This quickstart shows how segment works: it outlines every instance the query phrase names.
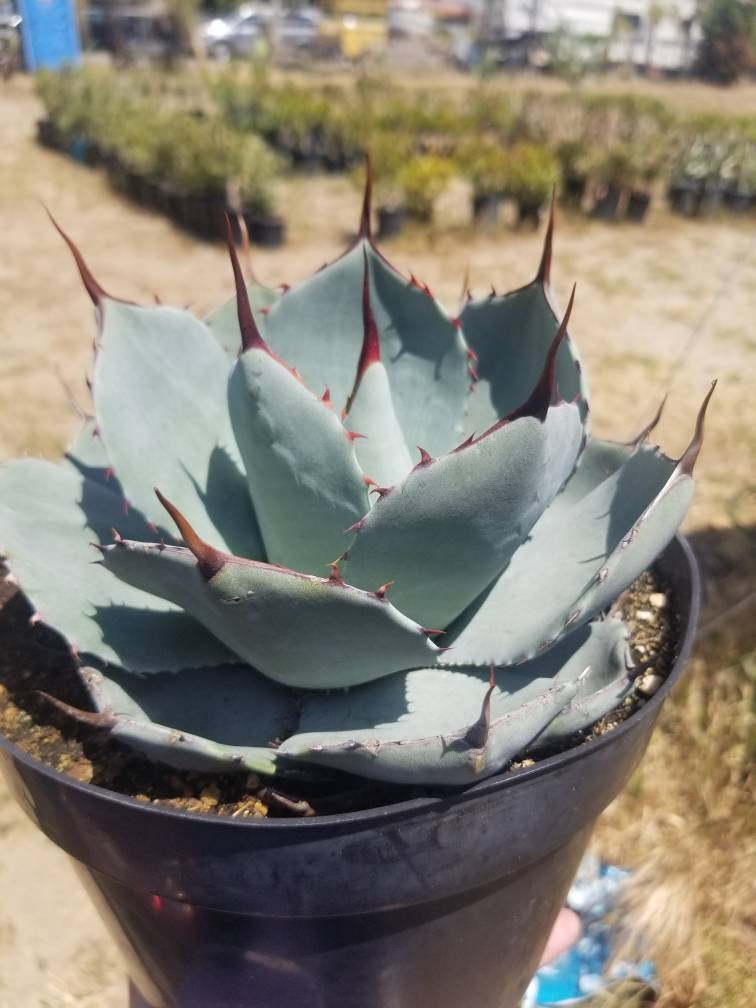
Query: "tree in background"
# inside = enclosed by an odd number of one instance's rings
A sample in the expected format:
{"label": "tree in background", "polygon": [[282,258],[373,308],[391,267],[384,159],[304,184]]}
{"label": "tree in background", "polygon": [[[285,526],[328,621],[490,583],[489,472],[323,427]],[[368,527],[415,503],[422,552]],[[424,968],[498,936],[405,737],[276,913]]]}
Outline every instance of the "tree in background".
{"label": "tree in background", "polygon": [[741,74],[756,70],[756,4],[751,0],[709,0],[703,6],[701,21],[703,36],[698,55],[698,73],[707,79],[724,84],[734,83]]}

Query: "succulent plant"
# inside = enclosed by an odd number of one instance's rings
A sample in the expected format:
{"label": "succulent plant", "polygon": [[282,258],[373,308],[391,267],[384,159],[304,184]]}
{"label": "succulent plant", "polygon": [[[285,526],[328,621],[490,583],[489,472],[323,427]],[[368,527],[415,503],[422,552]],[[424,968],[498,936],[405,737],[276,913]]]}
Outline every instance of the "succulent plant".
{"label": "succulent plant", "polygon": [[395,783],[456,786],[499,771],[517,755],[583,730],[621,702],[632,686],[625,625],[606,609],[672,538],[692,498],[692,470],[702,441],[704,402],[689,449],[676,461],[645,443],[649,429],[626,445],[587,436],[588,396],[575,349],[567,331],[573,299],[559,322],[549,281],[554,207],[536,280],[506,296],[468,297],[459,318],[450,317],[425,285],[393,268],[371,239],[369,172],[359,234],[345,254],[297,286],[277,291],[245,280],[228,233],[236,296],[205,320],[167,306],[141,307],[106,294],[67,237],[99,322],[92,388],[93,412],[61,464],[25,458],[0,465],[0,547],[39,618],[59,633],[77,658],[97,713],[82,714],[156,760],[184,768],[322,774],[329,767]]}

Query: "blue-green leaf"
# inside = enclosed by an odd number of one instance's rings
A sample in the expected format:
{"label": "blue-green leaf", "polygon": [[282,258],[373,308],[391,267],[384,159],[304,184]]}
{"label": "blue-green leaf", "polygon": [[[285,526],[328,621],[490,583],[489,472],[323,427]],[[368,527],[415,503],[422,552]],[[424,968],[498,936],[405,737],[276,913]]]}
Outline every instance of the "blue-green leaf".
{"label": "blue-green leaf", "polygon": [[391,599],[400,610],[426,626],[442,629],[454,620],[501,572],[573,470],[582,442],[583,430],[577,406],[564,404],[549,409],[544,421],[527,415],[494,429],[484,437],[434,461],[421,463],[398,485],[380,499],[360,523],[349,551],[346,571],[349,582],[363,588],[393,580]]}
{"label": "blue-green leaf", "polygon": [[243,459],[268,559],[305,573],[320,573],[344,551],[348,541],[343,532],[363,515],[369,506],[364,476],[355,457],[354,445],[334,411],[300,382],[282,362],[260,347],[248,349],[235,364],[227,391],[234,430]]}
{"label": "blue-green leaf", "polygon": [[165,518],[152,490],[156,484],[162,486],[204,537],[245,556],[262,557],[262,545],[230,427],[226,395],[229,361],[206,326],[187,312],[165,307],[144,308],[106,299],[101,303],[102,323],[93,388],[97,427],[111,465],[130,503],[157,525]]}
{"label": "blue-green leaf", "polygon": [[357,590],[336,578],[324,579],[291,571],[284,568],[223,555],[218,558],[221,566],[212,576],[202,572],[188,549],[124,540],[103,549],[104,563],[126,583],[175,602],[192,615],[245,661],[270,678],[290,686],[325,689],[352,685],[425,663],[439,651],[419,627],[377,594]]}
{"label": "blue-green leaf", "polygon": [[554,501],[496,582],[477,600],[449,632],[450,662],[466,664],[513,663],[532,656],[601,611],[649,565],[674,535],[688,507],[692,493],[692,477],[678,471],[676,463],[652,448],[640,448],[609,476],[594,485],[592,478],[583,481],[584,496],[573,493],[569,487]]}
{"label": "blue-green leaf", "polygon": [[82,677],[98,711],[112,716],[111,735],[152,759],[180,769],[216,772],[245,769],[272,775],[276,770],[276,757],[270,743],[289,734],[299,717],[293,695],[246,667],[238,665],[222,665],[211,669],[186,670],[180,673],[142,677],[125,674],[113,669],[82,668]]}
{"label": "blue-green leaf", "polygon": [[[206,317],[205,322],[230,360],[235,361],[241,350],[241,336],[238,318],[236,297],[233,297]],[[258,325],[262,328],[267,311],[281,296],[281,291],[251,282],[246,288],[251,307]]]}
{"label": "blue-green leaf", "polygon": [[[559,322],[542,282],[537,280],[527,286],[508,294],[468,302],[460,317],[467,342],[478,358],[476,366],[478,379],[469,398],[464,426],[467,432],[481,432],[519,406],[536,382],[549,348],[559,327]],[[566,339],[560,347],[557,359],[557,386],[562,397],[570,401],[580,394],[584,401],[587,394],[575,346]]]}
{"label": "blue-green leaf", "polygon": [[398,421],[408,446],[422,445],[434,454],[450,450],[461,438],[469,378],[465,342],[457,326],[428,293],[400,275],[367,240],[361,240],[346,254],[288,292],[270,308],[263,327],[264,337],[319,395],[328,386],[337,411],[343,409],[352,390],[363,340],[362,291],[364,260],[367,255],[370,272],[370,297],[380,337],[382,358],[388,374]]}
{"label": "blue-green leaf", "polygon": [[232,658],[228,650],[178,607],[119,581],[99,563],[91,542],[110,536],[114,524],[130,535],[149,535],[147,523],[135,509],[124,514],[123,499],[100,483],[87,478],[73,468],[29,458],[0,465],[0,548],[30,601],[44,621],[82,654],[89,654],[131,670],[148,672],[214,665]]}

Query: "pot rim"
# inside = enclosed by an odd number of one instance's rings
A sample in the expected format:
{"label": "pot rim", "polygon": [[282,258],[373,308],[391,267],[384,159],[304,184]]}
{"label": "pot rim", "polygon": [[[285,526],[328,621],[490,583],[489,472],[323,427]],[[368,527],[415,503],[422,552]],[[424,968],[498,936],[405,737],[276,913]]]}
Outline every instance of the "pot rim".
{"label": "pot rim", "polygon": [[693,646],[700,607],[700,574],[692,547],[680,532],[674,538],[654,563],[660,562],[671,547],[680,549],[690,580],[690,601],[678,652],[672,668],[657,692],[621,724],[599,737],[581,742],[561,752],[537,761],[532,766],[502,771],[465,788],[449,790],[434,796],[408,799],[361,811],[288,819],[255,818],[243,819],[187,811],[148,804],[98,785],[79,781],[53,768],[22,750],[0,734],[0,749],[6,749],[13,759],[24,764],[32,771],[47,777],[53,782],[144,814],[157,815],[180,821],[189,820],[198,826],[234,828],[238,829],[301,830],[353,825],[363,827],[442,808],[446,805],[485,797],[492,792],[516,786],[520,783],[531,781],[605,747],[631,730],[640,718],[653,714],[661,705],[679,680]]}

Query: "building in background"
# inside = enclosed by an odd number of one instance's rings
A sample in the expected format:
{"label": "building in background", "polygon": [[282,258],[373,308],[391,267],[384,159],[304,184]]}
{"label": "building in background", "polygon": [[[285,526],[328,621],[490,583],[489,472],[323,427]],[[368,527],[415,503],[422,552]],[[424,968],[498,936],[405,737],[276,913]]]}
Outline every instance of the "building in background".
{"label": "building in background", "polygon": [[499,62],[516,65],[545,66],[559,57],[559,51],[569,52],[574,59],[611,67],[626,66],[637,70],[674,74],[686,73],[692,68],[701,34],[695,0],[481,0],[478,9],[480,46]]}

